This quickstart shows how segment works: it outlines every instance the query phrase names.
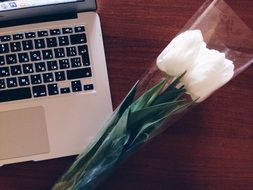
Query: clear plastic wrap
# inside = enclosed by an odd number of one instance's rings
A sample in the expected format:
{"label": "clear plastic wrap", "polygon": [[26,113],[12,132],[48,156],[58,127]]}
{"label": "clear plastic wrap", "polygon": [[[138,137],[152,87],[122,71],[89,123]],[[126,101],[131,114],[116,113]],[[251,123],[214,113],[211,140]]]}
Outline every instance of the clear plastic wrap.
{"label": "clear plastic wrap", "polygon": [[[104,179],[124,160],[130,156],[140,148],[145,143],[168,127],[191,109],[198,104],[198,100],[192,100],[189,95],[180,82],[185,73],[179,76],[172,77],[167,75],[158,68],[155,61],[141,80],[136,84],[113,114],[102,130],[90,145],[77,159],[71,167],[53,188],[54,190],[71,189],[79,190],[83,189],[88,190],[95,190]],[[228,5],[222,0],[216,0],[212,1],[207,1],[188,22],[179,33],[191,30],[201,30],[204,40],[208,48],[218,50],[226,54],[226,58],[232,60],[234,64],[234,72],[229,79],[233,78],[248,67],[253,63],[253,33]]]}

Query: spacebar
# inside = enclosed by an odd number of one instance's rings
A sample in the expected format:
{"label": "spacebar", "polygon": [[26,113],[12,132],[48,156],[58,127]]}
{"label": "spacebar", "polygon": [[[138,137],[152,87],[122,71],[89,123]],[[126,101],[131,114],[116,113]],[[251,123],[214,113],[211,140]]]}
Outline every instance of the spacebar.
{"label": "spacebar", "polygon": [[31,90],[28,86],[27,88],[23,88],[13,89],[8,90],[0,91],[0,102],[4,102],[18,100],[27,99],[32,97],[31,94]]}

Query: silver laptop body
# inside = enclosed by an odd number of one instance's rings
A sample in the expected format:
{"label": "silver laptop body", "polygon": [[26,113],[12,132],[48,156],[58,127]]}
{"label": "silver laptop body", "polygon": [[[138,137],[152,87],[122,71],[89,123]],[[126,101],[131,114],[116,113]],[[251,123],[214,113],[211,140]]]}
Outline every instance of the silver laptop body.
{"label": "silver laptop body", "polygon": [[[52,0],[40,1],[40,5],[33,4],[25,5],[16,0],[3,2],[0,5],[4,3],[15,3],[6,10],[1,10],[0,29],[0,165],[28,161],[37,161],[79,154],[100,130],[102,125],[112,112],[112,107],[105,58],[99,17],[96,11],[96,4],[95,0],[80,1],[76,0]],[[67,18],[63,20],[57,18]],[[26,8],[19,8],[21,6]]]}

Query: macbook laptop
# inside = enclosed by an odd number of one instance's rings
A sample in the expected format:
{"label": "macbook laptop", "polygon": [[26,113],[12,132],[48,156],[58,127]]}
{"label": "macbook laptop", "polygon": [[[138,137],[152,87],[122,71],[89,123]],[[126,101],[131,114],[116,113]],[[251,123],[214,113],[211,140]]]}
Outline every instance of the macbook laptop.
{"label": "macbook laptop", "polygon": [[100,23],[99,17],[96,12],[96,0],[5,0],[0,2],[0,130],[0,165],[28,161],[37,161],[79,154],[95,136],[101,128],[103,124],[112,112],[112,108]]}

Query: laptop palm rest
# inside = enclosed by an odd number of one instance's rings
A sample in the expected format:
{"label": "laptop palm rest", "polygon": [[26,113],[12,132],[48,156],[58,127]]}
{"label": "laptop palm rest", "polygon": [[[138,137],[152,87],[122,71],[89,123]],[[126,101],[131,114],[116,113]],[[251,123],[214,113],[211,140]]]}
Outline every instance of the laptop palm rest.
{"label": "laptop palm rest", "polygon": [[37,154],[48,153],[49,151],[49,145],[46,126],[45,115],[43,107],[36,107],[34,108],[30,108],[11,111],[4,112],[0,112],[0,160],[20,157],[29,156]]}

